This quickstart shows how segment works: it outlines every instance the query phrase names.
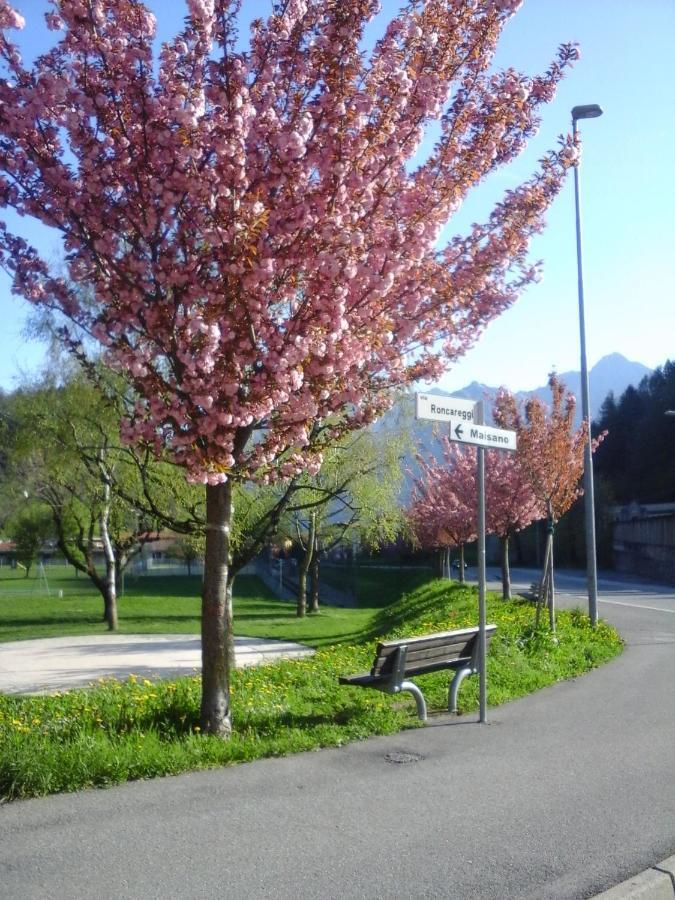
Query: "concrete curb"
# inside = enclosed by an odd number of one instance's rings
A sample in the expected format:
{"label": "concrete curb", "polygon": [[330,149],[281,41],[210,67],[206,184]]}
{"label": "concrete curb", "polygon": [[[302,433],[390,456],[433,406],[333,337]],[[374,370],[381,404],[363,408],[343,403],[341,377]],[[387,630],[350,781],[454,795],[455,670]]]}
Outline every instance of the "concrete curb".
{"label": "concrete curb", "polygon": [[672,900],[675,896],[675,854],[667,859],[621,883],[610,889],[595,896],[592,900]]}

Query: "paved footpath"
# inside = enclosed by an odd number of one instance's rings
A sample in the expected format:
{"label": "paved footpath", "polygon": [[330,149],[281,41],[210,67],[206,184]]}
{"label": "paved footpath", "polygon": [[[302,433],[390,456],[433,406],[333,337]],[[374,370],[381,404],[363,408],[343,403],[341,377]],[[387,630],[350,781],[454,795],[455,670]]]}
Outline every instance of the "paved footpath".
{"label": "paved footpath", "polygon": [[[116,633],[97,636],[76,636],[0,643],[0,693],[45,693],[85,686],[101,678],[112,677],[124,680],[132,673],[139,677],[151,679],[191,675],[201,670],[201,641],[199,637],[187,634],[171,635],[141,634],[128,635]],[[297,657],[314,653],[309,647],[292,642],[235,636],[235,657],[238,668],[283,657]]]}
{"label": "paved footpath", "polygon": [[[628,642],[623,656],[598,670],[489,711],[489,725],[479,726],[474,717],[437,717],[426,727],[339,748],[231,768],[11,804],[0,810],[0,898],[16,900],[27,898],[269,898],[463,898],[580,900],[591,896],[669,857],[675,848],[675,598],[673,590],[601,582],[601,613],[617,625]],[[580,582],[559,578],[562,604],[578,602]]]}

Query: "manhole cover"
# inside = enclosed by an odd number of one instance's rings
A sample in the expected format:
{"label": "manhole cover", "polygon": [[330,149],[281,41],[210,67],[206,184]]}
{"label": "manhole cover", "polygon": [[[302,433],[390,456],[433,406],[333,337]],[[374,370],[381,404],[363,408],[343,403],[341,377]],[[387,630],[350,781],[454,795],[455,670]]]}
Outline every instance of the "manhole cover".
{"label": "manhole cover", "polygon": [[416,763],[424,758],[422,755],[417,753],[404,751],[391,751],[384,755],[385,761],[395,764],[405,764]]}

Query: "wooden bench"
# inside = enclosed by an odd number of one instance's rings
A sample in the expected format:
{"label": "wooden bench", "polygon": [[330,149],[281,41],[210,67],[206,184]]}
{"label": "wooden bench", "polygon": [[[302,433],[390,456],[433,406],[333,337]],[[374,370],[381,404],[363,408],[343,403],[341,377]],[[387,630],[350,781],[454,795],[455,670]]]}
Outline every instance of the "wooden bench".
{"label": "wooden bench", "polygon": [[[479,652],[478,627],[474,627],[406,639],[380,642],[377,646],[375,658],[370,673],[339,677],[339,683],[346,685],[372,688],[393,694],[403,691],[410,692],[415,698],[419,720],[426,721],[427,715],[426,702],[420,689],[407,678],[445,669],[456,671],[449,688],[448,711],[457,712],[457,694],[461,683],[466,676],[478,673],[478,656]],[[486,649],[496,629],[496,625],[486,625]]]}

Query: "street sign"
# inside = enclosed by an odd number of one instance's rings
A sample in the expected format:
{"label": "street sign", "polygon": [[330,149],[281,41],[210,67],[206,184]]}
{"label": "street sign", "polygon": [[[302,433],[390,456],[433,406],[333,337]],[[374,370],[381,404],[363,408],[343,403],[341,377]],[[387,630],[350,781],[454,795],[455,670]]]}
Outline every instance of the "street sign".
{"label": "street sign", "polygon": [[478,568],[479,602],[478,666],[479,676],[479,722],[487,723],[486,630],[486,553],[485,548],[486,526],[485,493],[485,448],[516,451],[516,433],[483,425],[484,417],[483,401],[476,403],[462,399],[430,394],[416,394],[416,418],[449,422],[450,440],[477,445],[477,477]]}
{"label": "street sign", "polygon": [[474,422],[475,401],[439,395],[416,393],[416,418],[440,421],[448,421],[456,419],[466,422]]}
{"label": "street sign", "polygon": [[498,449],[515,451],[517,446],[516,437],[516,432],[475,424],[468,424],[451,418],[450,423],[450,440],[471,444],[490,449]]}

